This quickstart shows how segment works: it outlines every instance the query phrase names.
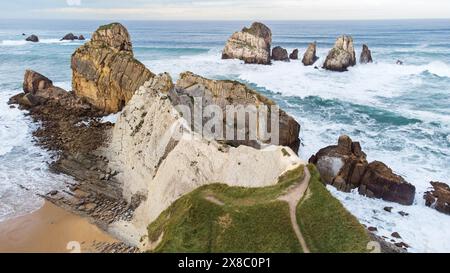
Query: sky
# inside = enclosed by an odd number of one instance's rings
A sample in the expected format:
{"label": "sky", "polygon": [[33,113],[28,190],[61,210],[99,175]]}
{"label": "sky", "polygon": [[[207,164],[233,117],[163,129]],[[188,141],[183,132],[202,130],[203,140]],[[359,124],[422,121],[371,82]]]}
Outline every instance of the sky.
{"label": "sky", "polygon": [[33,18],[56,19],[86,19],[159,20],[352,20],[375,19],[387,19],[450,18],[450,0],[0,0],[0,18],[10,18],[25,19]]}

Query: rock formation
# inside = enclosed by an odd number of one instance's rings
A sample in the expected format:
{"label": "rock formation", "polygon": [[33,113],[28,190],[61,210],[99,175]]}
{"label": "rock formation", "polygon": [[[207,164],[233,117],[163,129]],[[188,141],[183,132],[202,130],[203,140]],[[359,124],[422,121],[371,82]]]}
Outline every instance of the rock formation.
{"label": "rock formation", "polygon": [[249,29],[245,27],[242,31],[234,33],[229,39],[222,53],[222,59],[239,59],[249,64],[270,64],[271,62],[270,58],[272,38],[272,34],[270,29],[262,23],[254,22]]}
{"label": "rock formation", "polygon": [[433,208],[440,212],[450,215],[450,188],[447,184],[439,182],[430,182],[433,188],[433,189],[429,191],[424,194],[424,198],[426,203],[426,206]]}
{"label": "rock formation", "polygon": [[294,49],[293,51],[289,56],[290,59],[294,60],[298,60],[298,55],[299,51],[298,49]]}
{"label": "rock formation", "polygon": [[77,96],[85,98],[89,102],[98,108],[108,113],[112,113],[120,111],[123,107],[131,98],[136,90],[155,75],[141,63],[134,58],[129,34],[125,27],[118,23],[113,23],[108,25],[102,26],[95,31],[90,41],[76,50],[72,57],[71,65],[73,73],[72,84],[73,90]]}
{"label": "rock formation", "polygon": [[[225,111],[228,106],[257,106],[253,109],[249,108],[249,112],[256,111],[260,105],[273,106],[275,103],[243,84],[235,81],[228,81],[210,80],[189,72],[181,74],[175,88],[170,96],[172,101],[175,105],[181,104],[186,105],[193,109],[192,100],[194,97],[201,98],[201,105],[204,107],[211,104],[220,106],[223,113],[223,132],[226,132],[228,124],[226,121],[226,115]],[[299,146],[299,139],[300,125],[290,116],[280,109],[279,120],[279,145],[288,146],[297,153]],[[236,130],[241,132],[246,136],[244,140],[227,140],[227,143],[234,146],[243,145],[248,145],[259,149],[265,143],[269,143],[270,139],[256,128],[253,128],[254,132],[258,132],[257,141],[249,137],[249,122],[243,127],[237,126]],[[261,124],[263,120],[258,118],[255,126]],[[232,122],[233,129],[235,124]],[[206,123],[207,119],[202,122]],[[256,117],[258,113],[254,113]]]}
{"label": "rock formation", "polygon": [[290,61],[287,50],[279,46],[275,47],[274,47],[272,51],[272,60],[279,61],[283,61],[288,62]]}
{"label": "rock formation", "polygon": [[310,163],[315,164],[321,175],[325,183],[333,185],[339,190],[348,192],[353,189],[358,188],[360,193],[369,197],[382,199],[387,201],[396,202],[405,205],[412,205],[415,195],[415,187],[407,182],[400,176],[393,173],[393,171],[381,162],[375,161],[369,164],[366,159],[366,155],[362,150],[359,142],[354,142],[347,136],[341,136],[338,141],[338,145],[333,145],[322,149],[315,155],[310,158]]}
{"label": "rock formation", "polygon": [[314,64],[318,59],[318,58],[316,55],[316,50],[317,46],[315,42],[310,44],[309,45],[303,57],[302,62],[305,66],[309,66]]}
{"label": "rock formation", "polygon": [[39,40],[38,36],[37,36],[33,34],[26,38],[26,41],[35,42],[39,42]]}
{"label": "rock formation", "polygon": [[70,34],[66,34],[61,40],[61,41],[66,40],[71,40],[69,41],[78,40],[78,36],[76,36],[72,33],[68,33]]}
{"label": "rock formation", "polygon": [[11,98],[10,103],[15,103],[19,104],[23,107],[32,107],[41,104],[49,99],[58,99],[64,97],[67,93],[66,91],[58,87],[53,86],[53,82],[46,77],[34,71],[30,70],[26,70],[24,77],[23,88],[24,93],[15,96]]}
{"label": "rock formation", "polygon": [[[240,146],[236,148],[211,140],[206,139],[186,127],[186,121],[176,109],[168,95],[173,87],[169,74],[162,74],[155,77],[138,90],[122,111],[114,128],[111,144],[107,151],[107,156],[110,160],[110,167],[119,171],[117,178],[123,182],[123,194],[129,201],[135,194],[144,194],[147,198],[135,212],[133,225],[145,235],[147,225],[157,218],[161,212],[167,208],[176,200],[183,195],[203,185],[218,182],[236,186],[255,187],[274,185],[280,175],[290,168],[298,166],[301,162],[292,150],[286,147],[274,146],[259,150],[246,146]],[[115,228],[127,230],[128,223],[116,223]],[[219,86],[226,83],[210,81],[210,85]],[[183,76],[180,84],[187,81],[187,76]]]}
{"label": "rock formation", "polygon": [[78,36],[78,40],[85,40],[85,37],[83,35],[79,35],[81,36]]}
{"label": "rock formation", "polygon": [[338,72],[346,71],[348,67],[356,65],[356,59],[353,41],[352,37],[344,35],[338,38],[336,42],[334,47],[330,50],[326,59],[324,63],[323,68],[328,70],[335,71],[340,71]]}
{"label": "rock formation", "polygon": [[360,63],[363,64],[372,63],[373,61],[372,57],[371,52],[368,47],[368,46],[364,44],[363,47],[360,58]]}

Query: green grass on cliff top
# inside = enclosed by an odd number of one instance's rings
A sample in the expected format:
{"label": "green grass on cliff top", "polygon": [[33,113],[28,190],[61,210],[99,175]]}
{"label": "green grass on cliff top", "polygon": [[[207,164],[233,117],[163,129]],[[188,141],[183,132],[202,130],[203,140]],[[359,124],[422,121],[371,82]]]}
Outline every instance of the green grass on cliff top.
{"label": "green grass on cliff top", "polygon": [[[153,252],[185,253],[202,252],[225,253],[235,252],[252,253],[289,253],[302,252],[302,249],[292,228],[289,213],[288,203],[276,200],[281,195],[292,185],[302,180],[304,175],[302,166],[281,177],[277,185],[261,188],[254,188],[232,187],[222,184],[207,185],[197,189],[177,200],[152,223],[148,227],[148,236],[151,241],[156,241],[163,234],[161,242]],[[368,238],[361,233],[365,229],[342,206],[337,200],[332,197],[321,183],[317,180],[317,176],[313,176],[310,188],[313,195],[298,208],[304,220],[312,221],[312,225],[303,225],[303,221],[299,222],[312,252],[359,252],[364,251]],[[323,211],[314,207],[329,209],[334,211]],[[326,227],[333,224],[334,228]],[[310,227],[319,229],[313,231]],[[336,215],[331,218],[329,214]]]}
{"label": "green grass on cliff top", "polygon": [[368,235],[364,228],[353,215],[348,212],[338,200],[333,197],[320,180],[320,175],[314,165],[307,165],[311,174],[311,178],[309,187],[310,195],[306,194],[303,200],[299,204],[297,208],[297,219],[302,233],[311,252],[329,253],[354,252],[367,252],[367,245],[370,240]]}

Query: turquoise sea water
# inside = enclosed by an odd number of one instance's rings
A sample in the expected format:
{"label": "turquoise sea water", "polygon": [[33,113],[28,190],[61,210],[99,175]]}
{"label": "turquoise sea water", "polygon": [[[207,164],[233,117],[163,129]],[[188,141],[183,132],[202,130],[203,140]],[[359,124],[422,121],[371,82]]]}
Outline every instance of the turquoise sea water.
{"label": "turquoise sea water", "polygon": [[[404,207],[362,197],[354,193],[346,194],[331,190],[364,224],[378,226],[381,235],[388,235],[397,230],[415,251],[450,251],[450,218],[424,207],[422,196],[429,186],[428,182],[436,179],[450,184],[450,20],[422,20],[416,21],[265,22],[273,31],[273,46],[280,45],[291,51],[296,47],[302,53],[310,42],[318,41],[319,66],[338,35],[351,34],[355,41],[358,57],[363,43],[369,44],[375,64],[357,66],[344,73],[336,73],[305,67],[298,61],[287,63],[276,62],[271,66],[244,65],[241,61],[220,59],[221,51],[229,35],[251,22],[124,22],[131,34],[136,57],[156,73],[169,72],[175,80],[178,74],[187,70],[212,78],[240,80],[275,100],[302,124],[301,137],[305,146],[301,148],[301,157],[306,160],[320,148],[335,143],[339,135],[344,133],[359,141],[370,160],[382,160],[417,187],[415,206]],[[70,89],[71,74],[70,65],[71,54],[82,42],[59,42],[60,38],[67,33],[82,34],[87,38],[103,22],[87,21],[0,21],[0,221],[38,208],[41,201],[31,196],[36,192],[44,192],[49,189],[62,186],[62,181],[71,178],[49,174],[45,163],[51,156],[32,144],[31,130],[34,126],[20,110],[10,108],[6,103],[10,96],[21,91],[24,70],[30,68],[43,73],[63,88]],[[385,205],[411,213],[407,218],[382,211]],[[38,35],[42,41],[37,44],[25,42],[22,33]],[[404,62],[403,66],[395,65],[397,58]]]}

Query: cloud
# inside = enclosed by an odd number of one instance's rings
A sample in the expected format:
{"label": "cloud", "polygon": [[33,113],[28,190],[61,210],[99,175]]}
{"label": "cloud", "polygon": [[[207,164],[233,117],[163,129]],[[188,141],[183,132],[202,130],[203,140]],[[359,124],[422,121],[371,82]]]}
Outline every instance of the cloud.
{"label": "cloud", "polygon": [[81,4],[81,0],[66,0],[67,5],[72,6],[80,6]]}

